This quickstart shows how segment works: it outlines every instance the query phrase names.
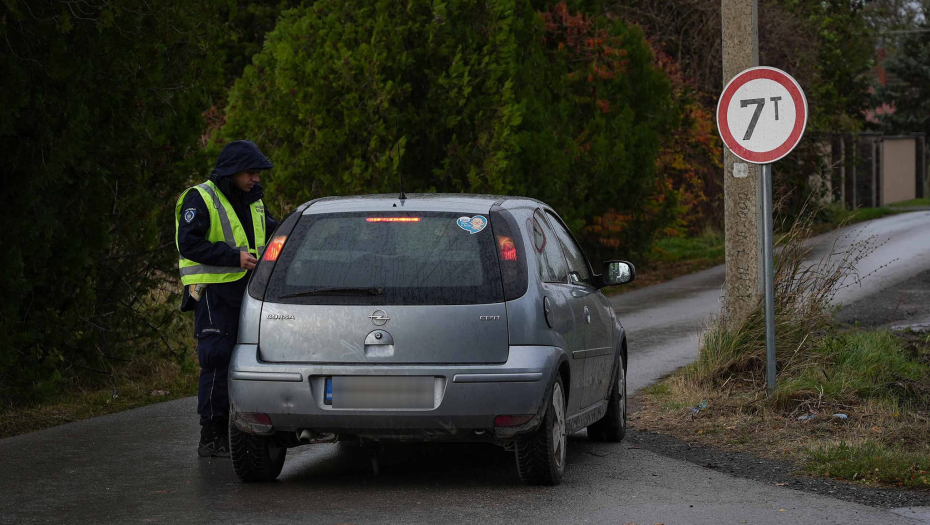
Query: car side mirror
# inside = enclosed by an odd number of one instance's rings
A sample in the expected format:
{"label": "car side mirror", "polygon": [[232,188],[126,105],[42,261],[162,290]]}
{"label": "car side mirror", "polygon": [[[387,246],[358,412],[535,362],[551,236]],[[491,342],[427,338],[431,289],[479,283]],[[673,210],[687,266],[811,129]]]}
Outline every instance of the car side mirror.
{"label": "car side mirror", "polygon": [[626,284],[634,280],[636,275],[635,268],[631,262],[616,260],[604,262],[603,267],[603,273],[601,277],[601,283],[602,287]]}

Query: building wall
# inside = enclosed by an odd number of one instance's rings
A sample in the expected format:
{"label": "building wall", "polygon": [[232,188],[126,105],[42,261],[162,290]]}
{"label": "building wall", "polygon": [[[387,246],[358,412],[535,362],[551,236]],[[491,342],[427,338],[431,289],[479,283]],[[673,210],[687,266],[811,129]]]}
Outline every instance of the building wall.
{"label": "building wall", "polygon": [[881,188],[881,204],[884,205],[916,198],[916,190],[915,179],[917,171],[916,160],[916,138],[887,138],[883,140],[882,170],[883,174]]}

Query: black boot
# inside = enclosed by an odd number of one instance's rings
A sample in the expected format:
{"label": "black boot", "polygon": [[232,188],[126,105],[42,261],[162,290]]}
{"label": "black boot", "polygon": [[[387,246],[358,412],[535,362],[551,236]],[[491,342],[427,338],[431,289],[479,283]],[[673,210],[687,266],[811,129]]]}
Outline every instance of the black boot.
{"label": "black boot", "polygon": [[198,448],[198,455],[201,457],[229,457],[228,425],[226,420],[215,420],[215,421],[201,427],[201,433],[200,442]]}

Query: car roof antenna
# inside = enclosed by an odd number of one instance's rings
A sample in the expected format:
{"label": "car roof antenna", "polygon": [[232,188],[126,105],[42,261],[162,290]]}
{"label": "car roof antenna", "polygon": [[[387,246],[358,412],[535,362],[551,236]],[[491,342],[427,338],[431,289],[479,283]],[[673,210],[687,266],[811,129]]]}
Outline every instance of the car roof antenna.
{"label": "car roof antenna", "polygon": [[399,198],[402,202],[403,201],[407,199],[407,197],[404,191],[403,184],[403,176],[402,172],[399,172],[400,186],[400,193]]}

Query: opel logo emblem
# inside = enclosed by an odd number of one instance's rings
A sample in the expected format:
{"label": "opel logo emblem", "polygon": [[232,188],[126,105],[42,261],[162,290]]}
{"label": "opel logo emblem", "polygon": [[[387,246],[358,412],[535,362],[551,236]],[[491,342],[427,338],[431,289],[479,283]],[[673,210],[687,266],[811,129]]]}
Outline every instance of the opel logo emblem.
{"label": "opel logo emblem", "polygon": [[390,319],[387,315],[385,311],[381,310],[376,310],[373,314],[368,317],[374,325],[378,326],[382,326],[386,324]]}

